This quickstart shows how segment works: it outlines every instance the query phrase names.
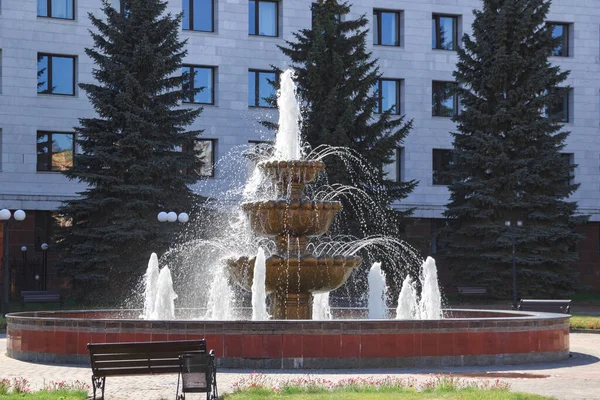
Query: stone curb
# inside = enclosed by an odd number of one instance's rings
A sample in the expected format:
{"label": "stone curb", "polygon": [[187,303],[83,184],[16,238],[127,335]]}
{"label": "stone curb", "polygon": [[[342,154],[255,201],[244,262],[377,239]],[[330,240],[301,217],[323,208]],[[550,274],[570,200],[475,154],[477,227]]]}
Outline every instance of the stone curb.
{"label": "stone curb", "polygon": [[584,329],[572,328],[571,327],[570,332],[575,333],[585,333],[600,334],[600,329]]}

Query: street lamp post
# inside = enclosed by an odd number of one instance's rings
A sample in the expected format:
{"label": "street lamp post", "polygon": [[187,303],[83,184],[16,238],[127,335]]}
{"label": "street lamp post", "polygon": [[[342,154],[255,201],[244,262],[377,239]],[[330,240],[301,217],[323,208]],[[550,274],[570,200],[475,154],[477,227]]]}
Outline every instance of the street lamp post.
{"label": "street lamp post", "polygon": [[[10,283],[9,277],[10,273],[8,257],[9,255],[9,228],[9,223],[11,216],[11,212],[7,209],[2,209],[0,212],[0,221],[2,221],[4,226],[4,285],[3,306],[2,311],[4,315],[8,314],[9,310],[9,291]],[[12,216],[16,221],[22,221],[26,218],[26,213],[22,210],[16,210]]]}
{"label": "street lamp post", "polygon": [[[187,223],[189,220],[189,215],[185,212],[178,214],[173,211],[169,212],[162,211],[158,213],[157,218],[159,222],[174,222],[178,221],[181,223]],[[171,233],[170,242],[170,248],[174,248],[174,235],[175,234]]]}
{"label": "street lamp post", "polygon": [[42,243],[41,247],[43,256],[42,261],[42,280],[41,284],[42,286],[42,290],[47,290],[47,251],[49,247],[47,243]]}
{"label": "street lamp post", "polygon": [[[516,257],[516,238],[514,228],[511,230],[512,248],[512,287],[513,285],[512,292],[512,307],[515,311],[517,308],[517,288]],[[516,223],[517,227],[522,227],[524,223],[520,220],[517,220]],[[505,221],[505,226],[509,228],[511,227],[511,220]]]}

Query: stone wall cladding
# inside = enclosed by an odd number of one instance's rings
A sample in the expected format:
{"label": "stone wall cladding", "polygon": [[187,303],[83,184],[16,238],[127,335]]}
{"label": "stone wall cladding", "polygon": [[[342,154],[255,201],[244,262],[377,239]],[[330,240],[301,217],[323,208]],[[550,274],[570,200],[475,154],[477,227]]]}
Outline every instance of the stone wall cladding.
{"label": "stone wall cladding", "polygon": [[[87,31],[91,27],[86,13],[100,14],[100,0],[76,0],[75,21],[36,17],[36,0],[3,0],[0,17],[1,80],[0,108],[1,147],[0,197],[7,208],[55,209],[60,201],[71,197],[83,189],[82,185],[57,173],[36,172],[36,130],[72,131],[80,117],[92,117],[94,112],[84,92],[78,89],[74,97],[36,94],[36,53],[47,52],[77,56],[77,83],[91,82],[93,65],[83,50],[93,44]],[[431,13],[445,13],[460,16],[459,33],[471,33],[472,9],[481,6],[480,0],[455,0],[448,2],[433,0],[364,0],[353,4],[351,18],[364,14],[371,20],[373,8],[402,11],[401,47],[372,46],[372,31],[367,36],[368,47],[378,59],[384,77],[402,79],[402,109],[408,118],[414,119],[414,128],[405,142],[404,179],[421,181],[416,189],[402,204],[407,207],[416,207],[415,217],[439,218],[448,198],[447,187],[432,185],[432,148],[451,148],[451,132],[456,128],[449,118],[431,117],[431,80],[451,80],[456,61],[456,52],[431,49]],[[204,105],[204,112],[191,128],[205,130],[203,137],[217,139],[216,155],[219,159],[236,146],[247,144],[248,140],[273,139],[273,132],[266,132],[257,120],[277,118],[275,110],[247,108],[248,69],[269,69],[271,65],[286,67],[289,62],[276,47],[293,38],[291,33],[311,25],[309,6],[314,0],[280,1],[280,38],[249,36],[247,32],[247,0],[215,0],[215,32],[182,31],[181,38],[188,40],[188,54],[184,63],[217,67],[215,105]],[[600,4],[592,1],[553,0],[549,21],[572,23],[572,57],[553,57],[550,61],[572,71],[566,83],[573,88],[571,120],[564,128],[572,132],[564,152],[575,153],[575,181],[582,185],[573,196],[583,212],[590,213],[593,220],[599,221],[600,179],[598,172],[600,149],[600,108],[600,52],[599,37]],[[215,183],[229,179],[222,167],[216,167]],[[168,11],[181,12],[181,0],[171,0]],[[202,188],[209,194],[212,189],[209,183]]]}
{"label": "stone wall cladding", "polygon": [[[542,313],[511,313],[513,317],[490,318],[494,313],[487,313],[487,318],[472,321],[467,318],[433,321],[266,321],[262,322],[240,321],[160,321],[93,319],[110,317],[115,312],[58,312],[18,313],[8,316],[8,355],[14,358],[31,361],[80,363],[88,354],[87,343],[187,340],[207,339],[208,347],[215,350],[220,366],[235,368],[307,368],[380,367],[508,364],[558,360],[568,357],[569,343],[569,331],[568,316]],[[481,315],[482,311],[474,311],[474,315]],[[461,311],[465,317],[469,311]]]}

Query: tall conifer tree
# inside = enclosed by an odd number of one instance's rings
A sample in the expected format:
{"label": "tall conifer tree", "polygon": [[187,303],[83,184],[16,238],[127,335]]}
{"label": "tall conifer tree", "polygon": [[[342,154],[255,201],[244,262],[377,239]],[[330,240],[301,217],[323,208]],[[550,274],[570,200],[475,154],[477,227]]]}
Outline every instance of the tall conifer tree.
{"label": "tall conifer tree", "polygon": [[[416,181],[402,182],[388,178],[384,172],[384,166],[393,162],[396,150],[411,130],[412,122],[397,114],[399,110],[389,109],[377,114],[380,94],[373,90],[382,76],[375,60],[365,48],[369,21],[364,15],[354,20],[348,17],[350,10],[348,3],[339,3],[335,0],[321,0],[312,5],[312,27],[294,33],[295,41],[286,41],[286,46],[279,46],[283,53],[290,58],[297,75],[297,82],[303,118],[302,132],[304,140],[308,142],[313,149],[321,145],[342,146],[350,148],[362,156],[374,169],[372,177],[359,169],[351,173],[341,160],[331,157],[326,160],[329,183],[356,185],[373,194],[381,210],[385,210],[387,227],[381,226],[382,221],[370,221],[364,218],[365,208],[373,205],[360,205],[344,199],[344,218],[337,219],[347,223],[340,230],[359,236],[373,234],[375,228],[381,233],[396,233],[402,217],[409,215],[412,211],[400,212],[392,211],[389,207],[393,201],[404,198],[414,189]],[[369,228],[368,223],[378,224]]]}
{"label": "tall conifer tree", "polygon": [[[450,219],[447,254],[460,282],[489,286],[499,295],[507,295],[511,290],[512,241],[515,240],[520,295],[552,296],[571,291],[577,286],[577,277],[575,244],[581,238],[574,228],[585,221],[585,217],[575,215],[577,204],[566,200],[579,186],[570,181],[574,168],[562,153],[569,133],[565,132],[556,111],[561,101],[555,88],[563,86],[568,73],[548,62],[553,50],[560,44],[546,21],[550,0],[483,0],[483,9],[474,11],[473,35],[464,35],[463,47],[458,49],[458,62],[455,76],[463,109],[457,117],[458,132],[453,134],[456,164],[451,173],[451,199],[445,215]],[[511,227],[505,227],[505,221],[511,221]],[[520,219],[522,227],[516,225]]]}
{"label": "tall conifer tree", "polygon": [[[76,130],[78,151],[74,158],[74,166],[64,173],[70,179],[86,183],[88,187],[79,198],[64,203],[59,211],[73,223],[59,234],[59,245],[65,255],[58,264],[63,273],[74,278],[77,286],[82,289],[101,286],[103,291],[108,287],[122,298],[123,289],[141,274],[152,251],[160,252],[165,249],[169,239],[155,217],[160,210],[190,211],[197,199],[186,185],[195,181],[192,175],[182,174],[184,170],[198,167],[197,154],[193,151],[181,152],[182,148],[193,148],[193,141],[202,131],[186,131],[185,127],[191,124],[202,110],[178,107],[182,100],[195,90],[184,88],[187,77],[181,73],[182,60],[186,54],[185,42],[178,39],[181,16],[174,17],[165,13],[166,2],[158,0],[125,0],[121,12],[113,8],[108,0],[103,0],[104,19],[88,14],[95,30],[90,32],[95,44],[94,48],[86,48],[86,54],[96,63],[92,74],[98,83],[87,83],[79,85],[87,94],[97,114],[95,118],[82,118]],[[108,282],[107,286],[98,284]]]}

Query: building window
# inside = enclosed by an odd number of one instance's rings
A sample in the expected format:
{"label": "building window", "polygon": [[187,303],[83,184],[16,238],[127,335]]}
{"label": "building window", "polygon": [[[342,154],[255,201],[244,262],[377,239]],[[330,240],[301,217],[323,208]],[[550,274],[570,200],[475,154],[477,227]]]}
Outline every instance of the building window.
{"label": "building window", "polygon": [[396,46],[400,46],[400,12],[396,11],[374,10],[373,14],[374,36],[374,44],[377,45]]}
{"label": "building window", "polygon": [[378,101],[377,112],[380,113],[390,110],[392,114],[400,114],[400,88],[401,84],[400,80],[386,79],[379,79],[377,85]]}
{"label": "building window", "polygon": [[432,156],[433,160],[432,171],[433,185],[448,185],[451,183],[451,179],[448,173],[450,169],[456,162],[455,157],[453,150],[441,149],[432,149]]}
{"label": "building window", "polygon": [[573,185],[575,182],[575,175],[574,170],[570,169],[575,163],[574,160],[574,154],[572,153],[561,153],[560,155],[562,159],[565,164],[565,168],[568,172],[568,174],[566,178],[567,182],[569,185]]}
{"label": "building window", "polygon": [[182,5],[183,13],[182,29],[187,30],[191,30],[211,32],[214,31],[213,23],[214,19],[214,7],[213,0],[181,0],[183,1]]}
{"label": "building window", "polygon": [[[184,83],[184,92],[189,94],[183,102],[191,103],[210,104],[214,104],[214,67],[197,66],[189,65],[184,65],[182,71],[186,76]],[[195,93],[190,93],[190,88],[197,89],[202,89]]]}
{"label": "building window", "polygon": [[41,251],[41,246],[43,243],[50,244],[51,240],[53,236],[53,228],[54,224],[52,212],[48,211],[35,211],[35,251]]}
{"label": "building window", "polygon": [[449,117],[454,117],[458,110],[458,97],[456,93],[454,93],[455,83],[451,82],[433,81],[432,84],[432,116]]}
{"label": "building window", "polygon": [[269,99],[275,99],[275,90],[271,82],[275,82],[276,78],[276,73],[272,71],[249,70],[248,75],[249,90],[248,93],[248,105],[251,107],[275,107],[274,103],[270,102]]}
{"label": "building window", "polygon": [[73,157],[75,145],[73,133],[50,132],[44,131],[37,131],[37,171],[63,171],[73,166]]}
{"label": "building window", "polygon": [[[188,175],[192,175],[198,178],[214,177],[215,151],[216,139],[198,139],[194,141],[194,149],[198,154],[199,166],[191,170],[184,170],[184,174]],[[184,147],[183,151],[187,151],[186,147]]]}
{"label": "building window", "polygon": [[396,182],[402,182],[403,180],[403,173],[404,167],[403,169],[404,157],[404,147],[397,147],[396,150]]}
{"label": "building window", "polygon": [[278,5],[277,1],[265,0],[249,0],[249,35],[269,36],[278,37]]}
{"label": "building window", "polygon": [[432,14],[432,49],[451,50],[456,50],[458,42],[458,17],[438,14]]}
{"label": "building window", "polygon": [[569,57],[569,24],[553,23],[549,25],[551,25],[552,29],[552,34],[553,38],[558,39],[560,43],[552,50],[552,56],[563,57]]}
{"label": "building window", "polygon": [[41,17],[45,17],[65,19],[74,19],[74,0],[37,0],[37,16]]}
{"label": "building window", "polygon": [[67,95],[75,96],[75,56],[54,55],[38,53],[38,93],[44,94]]}
{"label": "building window", "polygon": [[546,113],[551,116],[556,118],[557,121],[565,123],[569,122],[570,117],[569,112],[569,89],[565,88],[553,88],[550,92],[553,96],[553,105],[549,107]]}

